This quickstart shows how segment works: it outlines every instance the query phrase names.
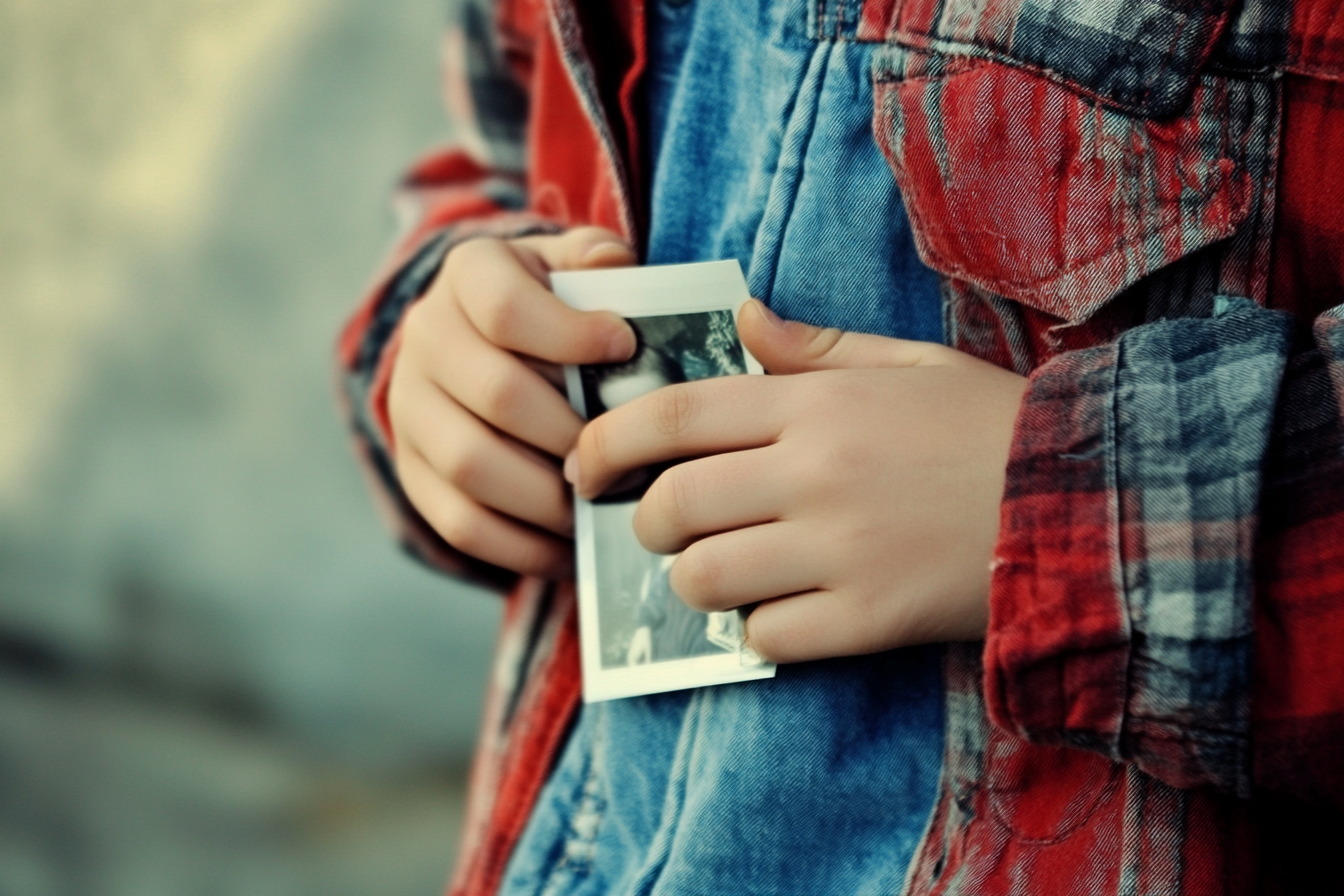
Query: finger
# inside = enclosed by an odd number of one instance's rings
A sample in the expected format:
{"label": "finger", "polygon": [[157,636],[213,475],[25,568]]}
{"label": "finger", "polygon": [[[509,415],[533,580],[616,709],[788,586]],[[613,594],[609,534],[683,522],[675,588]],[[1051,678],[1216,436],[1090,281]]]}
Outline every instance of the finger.
{"label": "finger", "polygon": [[801,531],[802,524],[786,521],[730,531],[694,542],[677,559],[669,572],[669,582],[673,591],[689,605],[703,612],[721,611],[818,587],[827,572],[818,564],[816,552],[797,549],[797,544],[810,533]]}
{"label": "finger", "polygon": [[412,502],[423,517],[450,545],[466,554],[515,572],[553,579],[573,578],[573,542],[540,532],[486,508],[445,484],[425,461],[410,451],[398,457],[398,474]]}
{"label": "finger", "polygon": [[573,228],[558,236],[525,237],[513,241],[515,245],[520,245],[537,254],[548,270],[566,270],[607,267],[628,266],[636,263],[636,256],[628,244],[618,233],[596,226]]}
{"label": "finger", "polygon": [[564,371],[562,366],[553,363],[545,362],[523,355],[518,355],[519,360],[539,375],[554,388],[563,392],[566,387]]}
{"label": "finger", "polygon": [[562,457],[573,448],[583,423],[562,394],[538,372],[515,356],[478,339],[463,339],[452,349],[452,358],[439,356],[434,359],[433,379],[449,395],[464,407],[499,430],[550,455]]}
{"label": "finger", "polygon": [[908,367],[951,362],[956,352],[938,344],[841,331],[834,328],[820,328],[800,322],[782,320],[758,300],[753,299],[743,304],[738,317],[739,333],[744,345],[766,370],[773,374],[788,374],[827,369]]}
{"label": "finger", "polygon": [[458,301],[468,320],[485,339],[496,346],[558,364],[585,364],[623,361],[631,356],[637,344],[632,328],[618,315],[604,311],[582,312],[568,307],[527,270],[514,248],[498,240],[470,240],[451,252],[445,264]]}
{"label": "finger", "polygon": [[770,448],[713,455],[677,465],[662,473],[641,499],[633,520],[635,534],[645,548],[655,553],[671,554],[682,550],[693,541],[709,534],[742,528],[778,519],[787,503],[785,487],[768,474],[771,469]]}
{"label": "finger", "polygon": [[629,470],[668,460],[759,447],[776,440],[782,427],[769,401],[777,385],[767,377],[743,375],[703,380],[663,387],[600,415],[583,428],[576,451],[566,459],[565,473],[580,495],[590,498],[598,495]]}
{"label": "finger", "polygon": [[404,449],[414,453],[434,470],[440,480],[482,505],[567,538],[573,532],[572,513],[565,484],[556,466],[524,446],[503,437],[440,391],[417,400],[418,413],[401,423],[409,439]]}
{"label": "finger", "polygon": [[752,610],[746,621],[745,637],[748,644],[763,657],[777,663],[799,662],[832,657],[866,654],[892,648],[907,643],[899,620],[879,619],[874,602],[854,599],[841,592],[826,590],[813,590],[765,601]]}

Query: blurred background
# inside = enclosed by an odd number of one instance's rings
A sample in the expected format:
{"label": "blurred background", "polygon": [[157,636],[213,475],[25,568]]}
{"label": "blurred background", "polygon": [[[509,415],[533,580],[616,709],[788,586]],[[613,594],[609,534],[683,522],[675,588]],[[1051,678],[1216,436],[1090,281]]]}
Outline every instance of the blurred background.
{"label": "blurred background", "polygon": [[399,171],[419,152],[450,137],[437,94],[437,52],[448,0],[0,0],[0,896],[159,894],[437,894],[452,863],[465,774],[497,615],[496,599],[427,573],[399,554],[378,522],[351,454],[332,396],[332,342],[394,232],[387,197]]}

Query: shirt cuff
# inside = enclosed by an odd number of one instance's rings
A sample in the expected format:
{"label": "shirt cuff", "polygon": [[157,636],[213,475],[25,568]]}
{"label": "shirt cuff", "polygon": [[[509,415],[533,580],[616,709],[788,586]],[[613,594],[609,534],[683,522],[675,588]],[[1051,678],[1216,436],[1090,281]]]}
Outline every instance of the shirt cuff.
{"label": "shirt cuff", "polygon": [[1176,787],[1211,784],[1248,796],[1252,633],[1251,565],[1263,463],[1291,334],[1291,319],[1242,299],[1220,299],[1214,318],[1156,322],[1130,330],[1114,343],[1058,356],[1034,372],[1018,422],[1007,478],[991,594],[991,619],[985,654],[986,699],[993,722],[1032,741],[1077,746],[1136,763]]}

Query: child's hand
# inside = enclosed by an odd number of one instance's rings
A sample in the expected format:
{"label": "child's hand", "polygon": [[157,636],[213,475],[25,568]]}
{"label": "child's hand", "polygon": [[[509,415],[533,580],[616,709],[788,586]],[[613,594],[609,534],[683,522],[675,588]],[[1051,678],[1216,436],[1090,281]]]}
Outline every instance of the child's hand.
{"label": "child's hand", "polygon": [[984,637],[990,569],[1013,427],[1026,379],[943,346],[782,323],[754,301],[738,317],[745,345],[776,376],[720,378],[667,387],[602,415],[585,428],[565,470],[586,497],[599,493],[626,470],[673,458],[696,458],[668,469],[646,493],[635,516],[635,531],[645,547],[663,554],[685,550],[670,571],[672,589],[690,605],[707,613],[762,601],[747,620],[747,639],[762,656],[783,662],[872,652],[902,645]]}
{"label": "child's hand", "polygon": [[562,394],[559,364],[612,362],[627,359],[636,347],[632,330],[615,314],[578,312],[566,306],[547,289],[546,271],[634,264],[634,256],[615,234],[598,228],[581,228],[556,236],[472,240],[452,249],[429,292],[406,313],[400,350],[390,379],[388,400],[398,476],[410,501],[439,534],[460,551],[513,571],[557,578],[573,575],[572,510],[557,460],[573,448],[582,424]]}

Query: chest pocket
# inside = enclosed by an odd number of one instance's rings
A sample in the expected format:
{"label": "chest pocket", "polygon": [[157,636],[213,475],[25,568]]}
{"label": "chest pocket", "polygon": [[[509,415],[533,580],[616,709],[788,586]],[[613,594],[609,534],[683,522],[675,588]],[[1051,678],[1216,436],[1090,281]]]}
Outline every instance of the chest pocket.
{"label": "chest pocket", "polygon": [[1277,91],[1267,78],[1210,73],[1208,61],[1226,23],[1228,1],[1148,2],[1029,0],[988,5],[978,0],[872,0],[860,12],[855,37],[887,41],[874,55],[874,132],[899,182],[922,259],[938,271],[1068,321],[1084,320],[1121,290],[1164,266],[1235,233],[1266,188],[1277,118]]}

